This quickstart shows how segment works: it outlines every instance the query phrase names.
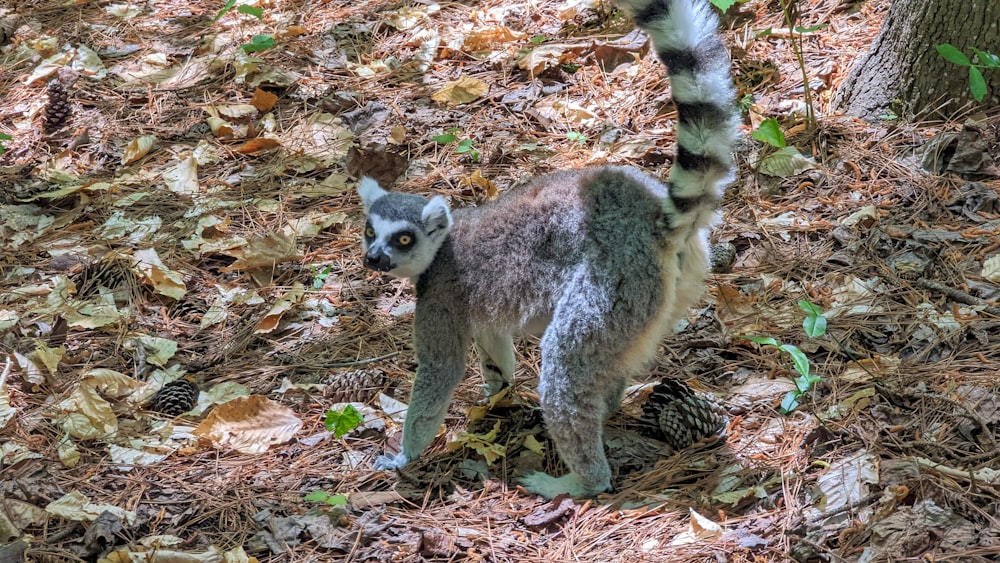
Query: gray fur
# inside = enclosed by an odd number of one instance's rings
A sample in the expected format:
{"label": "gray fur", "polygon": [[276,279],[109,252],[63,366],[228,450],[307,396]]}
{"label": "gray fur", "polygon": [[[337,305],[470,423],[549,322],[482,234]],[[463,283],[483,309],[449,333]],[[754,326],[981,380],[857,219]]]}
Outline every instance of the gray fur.
{"label": "gray fur", "polygon": [[[549,497],[565,492],[575,496],[592,495],[609,489],[611,474],[603,451],[602,430],[606,418],[620,403],[628,378],[641,370],[674,324],[701,297],[707,267],[707,232],[732,169],[730,151],[736,128],[726,54],[715,32],[715,19],[703,0],[633,1],[627,3],[652,37],[663,60],[677,60],[685,82],[672,88],[692,108],[693,91],[704,92],[704,114],[688,112],[678,126],[679,156],[667,185],[632,167],[608,166],[566,171],[540,177],[479,208],[449,212],[440,197],[429,200],[410,195],[386,192],[366,177],[358,187],[372,232],[365,236],[366,264],[394,275],[411,277],[417,289],[414,341],[418,366],[404,428],[402,453],[376,461],[378,469],[398,468],[415,458],[431,443],[444,419],[453,391],[464,374],[467,352],[474,337],[489,394],[511,384],[514,367],[512,334],[542,330],[539,391],[547,427],[570,474],[558,479],[538,472],[521,480],[527,489]],[[409,249],[400,249],[398,232],[413,233],[417,240]]]}

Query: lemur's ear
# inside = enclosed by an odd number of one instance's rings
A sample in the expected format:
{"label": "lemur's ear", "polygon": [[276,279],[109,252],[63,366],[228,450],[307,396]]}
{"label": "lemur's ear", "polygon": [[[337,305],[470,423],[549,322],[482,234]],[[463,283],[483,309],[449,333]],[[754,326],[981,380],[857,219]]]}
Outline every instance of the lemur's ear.
{"label": "lemur's ear", "polygon": [[453,222],[448,205],[444,197],[440,196],[435,196],[426,203],[422,211],[422,220],[427,234],[433,238],[444,236],[449,232]]}
{"label": "lemur's ear", "polygon": [[389,193],[380,187],[377,181],[372,178],[366,176],[361,179],[358,185],[357,190],[362,202],[365,213],[367,213],[374,202]]}

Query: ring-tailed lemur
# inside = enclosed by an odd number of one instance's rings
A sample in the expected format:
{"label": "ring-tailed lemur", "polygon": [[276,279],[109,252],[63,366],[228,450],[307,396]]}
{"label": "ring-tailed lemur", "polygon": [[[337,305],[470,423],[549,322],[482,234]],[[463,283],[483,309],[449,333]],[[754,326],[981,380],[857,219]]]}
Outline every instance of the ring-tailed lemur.
{"label": "ring-tailed lemur", "polygon": [[395,456],[380,456],[376,469],[399,468],[416,458],[431,443],[443,421],[455,387],[463,377],[469,343],[475,341],[489,394],[511,384],[515,365],[512,334],[541,331],[542,363],[539,390],[546,425],[570,473],[559,478],[536,472],[521,478],[526,489],[550,498],[558,494],[593,495],[609,489],[611,474],[603,449],[602,428],[607,416],[619,405],[629,376],[641,370],[674,324],[702,296],[707,268],[707,235],[734,169],[731,153],[738,129],[728,54],[716,29],[717,19],[706,0],[629,0],[622,2],[653,41],[658,56],[667,67],[677,111],[677,155],[667,184],[629,166],[605,166],[560,172],[538,178],[479,208],[450,211],[443,197],[426,198],[384,191],[373,179],[363,178],[358,189],[367,218],[364,236],[365,264],[371,269],[414,280],[417,294],[414,335],[417,369],[403,432],[402,452]]}

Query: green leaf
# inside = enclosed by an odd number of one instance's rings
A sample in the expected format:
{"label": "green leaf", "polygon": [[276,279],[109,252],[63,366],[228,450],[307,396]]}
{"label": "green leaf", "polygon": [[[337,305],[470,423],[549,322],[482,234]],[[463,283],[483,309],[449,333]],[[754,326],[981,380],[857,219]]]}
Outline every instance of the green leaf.
{"label": "green leaf", "polygon": [[807,335],[811,338],[815,338],[821,336],[826,333],[827,321],[823,314],[823,310],[818,306],[807,300],[801,299],[796,302],[801,310],[807,313],[807,317],[803,320],[803,327]]}
{"label": "green leaf", "polygon": [[246,53],[258,52],[273,48],[275,44],[274,38],[268,35],[263,34],[259,34],[252,37],[251,42],[240,47]]}
{"label": "green leaf", "polygon": [[782,401],[779,409],[782,414],[787,414],[795,410],[799,405],[798,398],[799,400],[800,394],[796,391],[789,391],[785,396]]}
{"label": "green leaf", "polygon": [[310,493],[304,496],[303,500],[310,502],[325,502],[330,495],[326,491],[318,490]]}
{"label": "green leaf", "polygon": [[585,144],[587,140],[587,136],[580,132],[575,131],[571,131],[566,134],[566,138],[569,140],[574,141],[581,147]]}
{"label": "green leaf", "polygon": [[977,102],[982,102],[988,91],[987,85],[982,73],[977,67],[971,66],[969,68],[969,80],[971,93]]}
{"label": "green leaf", "polygon": [[538,34],[540,35],[535,35],[530,38],[530,42],[533,44],[538,45],[546,41],[547,37],[542,34]]}
{"label": "green leaf", "polygon": [[964,66],[971,66],[971,63],[967,56],[951,44],[945,43],[946,44],[937,45],[936,48],[937,52],[945,59],[953,63]]}
{"label": "green leaf", "polygon": [[798,307],[809,315],[814,316],[822,315],[825,312],[819,306],[807,300],[803,299],[799,299],[797,302]]}
{"label": "green leaf", "polygon": [[441,144],[445,144],[453,142],[457,140],[457,137],[453,134],[449,133],[435,136],[431,138],[434,142]]}
{"label": "green leaf", "polygon": [[460,141],[456,147],[455,152],[460,154],[470,152],[472,149],[473,140],[469,139],[464,139]]}
{"label": "green leaf", "polygon": [[227,0],[224,6],[217,14],[213,19],[211,23],[215,23],[220,19],[234,7],[236,0]]}
{"label": "green leaf", "polygon": [[992,53],[973,48],[973,50],[976,54],[979,62],[982,67],[991,68],[1000,68],[1000,56]]}
{"label": "green leaf", "polygon": [[12,140],[12,138],[10,135],[2,133],[0,133],[0,140]]}
{"label": "green leaf", "polygon": [[324,423],[327,430],[333,432],[336,438],[340,438],[354,429],[363,422],[363,416],[356,408],[351,405],[346,405],[341,411],[327,410]]}
{"label": "green leaf", "polygon": [[752,132],[752,138],[759,141],[764,142],[778,148],[786,147],[786,142],[785,137],[776,119],[770,118],[761,123],[758,129]]}
{"label": "green leaf", "polygon": [[237,12],[245,14],[254,16],[262,21],[263,18],[263,8],[255,7],[247,5],[241,5],[237,8]]}
{"label": "green leaf", "polygon": [[308,502],[319,502],[334,506],[345,506],[348,504],[347,497],[341,494],[336,494],[332,495],[325,491],[321,490],[317,490],[304,496],[303,499]]}
{"label": "green leaf", "polygon": [[803,328],[808,336],[811,338],[816,338],[825,334],[827,327],[827,319],[821,315],[808,315],[803,321]]}
{"label": "green leaf", "polygon": [[742,336],[742,338],[749,340],[758,344],[766,345],[779,346],[777,340],[772,337],[750,336]]}
{"label": "green leaf", "polygon": [[810,366],[808,358],[800,349],[793,345],[789,344],[781,344],[778,349],[786,352],[791,356],[793,364],[793,369],[801,375],[808,377],[809,376]]}
{"label": "green leaf", "polygon": [[710,3],[724,13],[731,7],[737,3],[737,0],[710,0]]}
{"label": "green leaf", "polygon": [[758,171],[762,174],[771,176],[784,178],[796,175],[808,170],[815,168],[815,163],[809,158],[801,154],[797,148],[793,146],[786,146],[763,158],[758,164]]}

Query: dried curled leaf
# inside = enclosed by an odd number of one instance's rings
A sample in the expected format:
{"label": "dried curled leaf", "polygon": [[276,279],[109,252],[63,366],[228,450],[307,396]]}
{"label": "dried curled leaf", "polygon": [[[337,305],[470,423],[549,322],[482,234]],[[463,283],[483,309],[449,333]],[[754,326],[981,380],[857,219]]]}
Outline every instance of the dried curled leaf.
{"label": "dried curled leaf", "polygon": [[154,135],[144,135],[135,139],[126,146],[122,156],[121,164],[126,165],[130,164],[140,159],[148,154],[155,145],[156,139]]}

